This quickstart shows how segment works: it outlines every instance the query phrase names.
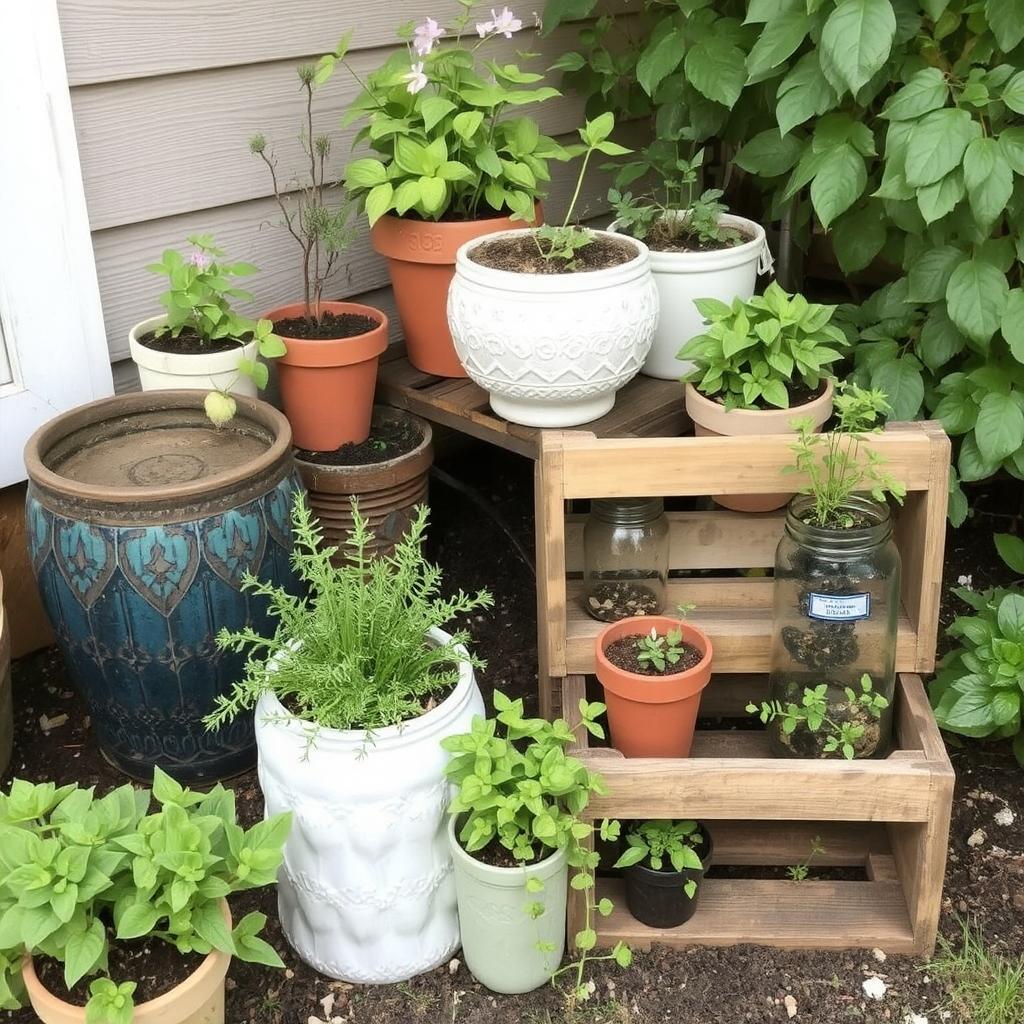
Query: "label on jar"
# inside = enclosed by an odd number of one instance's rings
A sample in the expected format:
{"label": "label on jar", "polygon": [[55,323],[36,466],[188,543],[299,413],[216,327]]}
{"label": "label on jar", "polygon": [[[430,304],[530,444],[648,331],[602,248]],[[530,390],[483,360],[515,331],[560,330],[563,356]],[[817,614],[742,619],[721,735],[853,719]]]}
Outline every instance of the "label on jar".
{"label": "label on jar", "polygon": [[866,593],[839,596],[812,592],[809,596],[808,616],[813,619],[844,622],[866,619],[870,617],[871,595]]}

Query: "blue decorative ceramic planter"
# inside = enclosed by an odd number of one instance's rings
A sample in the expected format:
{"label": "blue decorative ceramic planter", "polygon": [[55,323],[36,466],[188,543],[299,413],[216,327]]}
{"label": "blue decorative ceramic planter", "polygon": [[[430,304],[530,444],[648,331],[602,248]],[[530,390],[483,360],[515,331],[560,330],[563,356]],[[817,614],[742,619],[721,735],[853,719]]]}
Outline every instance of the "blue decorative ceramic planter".
{"label": "blue decorative ceramic planter", "polygon": [[213,429],[202,412],[203,392],[166,392],[122,396],[85,406],[51,422],[31,439],[25,453],[30,479],[26,514],[32,561],[44,602],[73,680],[84,697],[104,756],[127,774],[148,780],[156,764],[182,781],[214,780],[248,769],[256,757],[251,716],[240,717],[218,732],[208,733],[202,723],[218,695],[228,692],[243,670],[243,656],[218,650],[214,640],[220,628],[270,630],[264,599],[241,591],[246,571],[275,584],[295,585],[290,562],[290,511],[295,490],[301,487],[292,465],[288,421],[266,403],[238,398],[238,416],[227,428]]}

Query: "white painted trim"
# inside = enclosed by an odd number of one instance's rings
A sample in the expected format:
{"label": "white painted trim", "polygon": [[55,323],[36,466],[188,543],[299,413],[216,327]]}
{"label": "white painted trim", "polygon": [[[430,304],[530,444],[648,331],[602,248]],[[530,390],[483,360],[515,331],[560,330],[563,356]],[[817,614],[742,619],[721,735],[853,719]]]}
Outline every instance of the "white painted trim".
{"label": "white painted trim", "polygon": [[0,391],[0,486],[24,479],[23,443],[38,426],[58,413],[113,392],[112,381],[56,4],[56,0],[31,0],[8,5],[0,34],[0,166],[0,313],[14,380]]}

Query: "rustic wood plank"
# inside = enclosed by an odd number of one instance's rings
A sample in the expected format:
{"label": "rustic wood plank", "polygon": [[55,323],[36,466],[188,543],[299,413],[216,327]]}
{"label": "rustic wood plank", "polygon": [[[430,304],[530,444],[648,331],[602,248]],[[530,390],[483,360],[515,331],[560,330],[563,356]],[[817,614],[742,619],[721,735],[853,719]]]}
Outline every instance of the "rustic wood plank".
{"label": "rustic wood plank", "polygon": [[825,850],[813,857],[812,865],[818,867],[851,866],[866,866],[870,858],[892,861],[886,829],[884,824],[820,822],[767,822],[755,820],[717,821],[709,824],[713,842],[713,864],[737,866],[788,866],[802,862],[809,857],[813,839],[819,839]]}
{"label": "rustic wood plank", "polygon": [[736,718],[749,719],[750,715],[746,710],[747,704],[752,701],[757,703],[768,698],[769,692],[769,683],[767,675],[760,673],[719,674],[715,672],[710,683],[702,693],[700,708],[700,718]]}
{"label": "rustic wood plank", "polygon": [[559,447],[550,447],[552,432],[544,431],[540,437],[540,451],[535,468],[535,526],[536,532],[538,631],[538,676],[541,715],[550,719],[552,711],[554,678],[567,676],[565,653],[566,615],[566,594],[564,532],[564,502],[561,492],[562,468],[561,463],[562,455]]}

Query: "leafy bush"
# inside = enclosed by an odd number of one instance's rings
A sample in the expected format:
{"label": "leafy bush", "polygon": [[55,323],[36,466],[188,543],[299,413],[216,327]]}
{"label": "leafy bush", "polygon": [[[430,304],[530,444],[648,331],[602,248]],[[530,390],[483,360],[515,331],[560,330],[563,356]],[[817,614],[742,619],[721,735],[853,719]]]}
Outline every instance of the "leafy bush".
{"label": "leafy bush", "polygon": [[[152,936],[172,944],[182,953],[208,954],[213,948],[264,965],[283,967],[277,953],[257,935],[267,920],[262,913],[249,913],[229,931],[221,911],[221,901],[230,894],[274,883],[290,825],[290,814],[277,815],[245,831],[236,823],[234,793],[217,784],[208,794],[193,793],[156,768],[151,792],[125,785],[98,799],[92,789],[13,780],[8,794],[0,794],[0,1004],[7,1010],[21,1005],[20,963],[23,952],[51,957],[63,963],[67,988],[96,972],[87,1009],[88,1020],[100,1024],[127,1024],[131,1019],[134,981],[117,982],[105,976],[111,939],[129,940]],[[148,814],[152,798],[160,809]]]}
{"label": "leafy bush", "polygon": [[[427,642],[428,630],[443,626],[456,616],[491,606],[494,599],[484,590],[472,598],[460,591],[453,599],[440,599],[441,570],[425,561],[421,548],[429,511],[419,506],[413,524],[389,557],[368,557],[367,548],[372,536],[354,498],[352,502],[353,529],[347,541],[347,561],[339,567],[331,563],[338,548],[321,545],[321,535],[303,495],[296,497],[292,515],[294,543],[292,565],[311,593],[301,598],[247,573],[242,586],[251,593],[269,599],[269,613],[279,621],[273,637],[262,637],[250,627],[234,632],[222,630],[217,639],[219,648],[249,652],[244,677],[205,720],[211,729],[254,706],[263,693],[274,693],[294,715],[318,728],[375,730],[419,716],[431,694],[449,689],[458,681],[461,648],[470,641],[468,631],[458,629],[443,646]],[[480,659],[468,655],[471,665],[482,667]]]}
{"label": "leafy bush", "polygon": [[[649,820],[635,825],[626,834],[627,848],[615,863],[614,868],[623,868],[646,862],[655,871],[669,870],[665,862],[678,873],[688,869],[699,871],[703,868],[702,858],[698,848],[703,842],[703,836],[697,821]],[[697,891],[697,881],[688,878],[683,887],[688,897],[693,899]]]}
{"label": "leafy bush", "polygon": [[708,397],[720,396],[726,409],[762,408],[766,405],[784,409],[790,407],[790,389],[797,379],[811,392],[817,392],[828,375],[827,366],[839,359],[847,336],[830,322],[836,307],[808,303],[802,295],[789,296],[773,281],[762,296],[734,300],[731,306],[716,299],[698,299],[695,304],[708,323],[707,332],[692,339],[678,352],[679,359],[694,361],[696,368],[682,379],[693,382]]}
{"label": "leafy bush", "polygon": [[[930,685],[930,696],[938,723],[944,730],[969,737],[1013,738],[1013,750],[1018,761],[1024,766],[1024,733],[1021,729],[1021,711],[1024,700],[1024,593],[1019,586],[977,592],[965,587],[954,588],[954,593],[970,606],[975,614],[958,616],[947,630],[947,635],[960,642],[942,661],[936,678]],[[1024,540],[1007,534],[996,536],[997,547],[1007,565],[1024,577]]]}

